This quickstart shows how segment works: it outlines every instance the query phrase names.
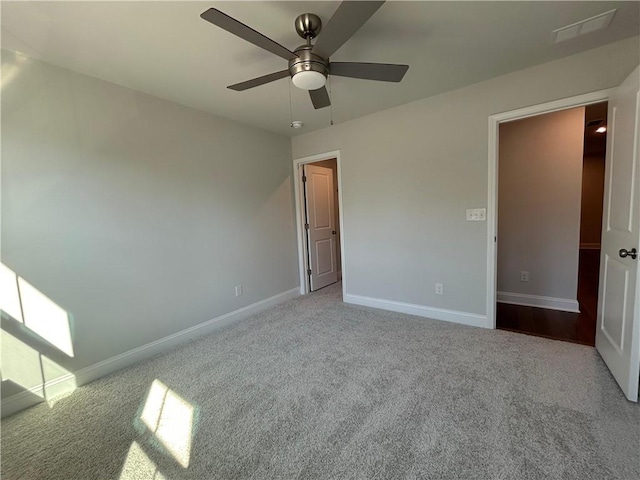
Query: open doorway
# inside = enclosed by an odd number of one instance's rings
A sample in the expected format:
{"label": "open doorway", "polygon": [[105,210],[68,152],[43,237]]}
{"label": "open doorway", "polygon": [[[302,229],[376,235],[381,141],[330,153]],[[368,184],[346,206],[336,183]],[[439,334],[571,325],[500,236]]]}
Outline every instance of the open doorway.
{"label": "open doorway", "polygon": [[342,281],[342,290],[345,290],[343,275],[342,207],[340,187],[341,181],[339,151],[294,160],[295,180],[294,184],[295,190],[298,236],[301,294],[319,290]]}
{"label": "open doorway", "polygon": [[500,124],[499,129],[497,283],[496,328],[595,346],[603,196],[604,192],[604,165],[606,142],[607,102],[551,112]]}
{"label": "open doorway", "polygon": [[308,267],[307,272],[310,291],[315,291],[338,282],[340,273],[339,269],[340,261],[339,228],[339,200],[337,166],[337,160],[334,158],[302,165],[305,224],[305,246]]}

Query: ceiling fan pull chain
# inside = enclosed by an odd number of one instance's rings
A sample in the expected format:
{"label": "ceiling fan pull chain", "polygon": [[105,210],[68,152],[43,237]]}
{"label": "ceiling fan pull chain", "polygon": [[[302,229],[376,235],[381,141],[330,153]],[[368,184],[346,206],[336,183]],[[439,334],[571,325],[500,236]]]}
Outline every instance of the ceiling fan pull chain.
{"label": "ceiling fan pull chain", "polygon": [[290,117],[290,126],[293,127],[293,123],[292,104],[291,85],[291,79],[288,80],[289,97]]}
{"label": "ceiling fan pull chain", "polygon": [[[331,102],[330,105],[330,125],[332,126],[334,125],[333,118],[333,102]],[[332,86],[331,77],[328,78],[329,90],[329,97],[331,100],[332,96]]]}

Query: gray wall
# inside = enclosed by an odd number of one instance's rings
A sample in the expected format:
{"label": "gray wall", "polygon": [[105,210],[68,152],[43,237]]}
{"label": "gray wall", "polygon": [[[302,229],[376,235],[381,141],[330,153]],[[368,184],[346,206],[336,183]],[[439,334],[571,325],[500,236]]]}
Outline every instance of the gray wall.
{"label": "gray wall", "polygon": [[[74,358],[50,351],[52,359],[71,372],[296,287],[298,282],[292,186],[290,139],[248,127],[125,88],[3,51],[3,73],[11,71],[13,78],[2,87],[2,262],[71,314]],[[234,285],[242,283],[245,294],[235,298]],[[3,318],[3,325],[15,325]]]}
{"label": "gray wall", "polygon": [[[347,293],[480,314],[486,314],[487,270],[487,224],[483,222],[465,222],[465,209],[487,207],[487,189],[488,115],[615,86],[621,82],[636,66],[639,56],[638,37],[633,38],[416,102],[292,138],[293,157],[297,158],[341,149],[343,184],[343,233],[346,287]],[[434,295],[435,281],[444,282],[444,296]]]}
{"label": "gray wall", "polygon": [[[497,290],[502,292],[551,297],[577,301],[577,290],[584,132],[584,106],[506,123],[499,125]],[[529,282],[521,282],[520,271],[529,271]]]}
{"label": "gray wall", "polygon": [[587,248],[599,248],[601,243],[603,202],[604,192],[605,158],[605,154],[600,155],[589,155],[585,156],[583,164],[581,221],[580,240],[581,246]]}

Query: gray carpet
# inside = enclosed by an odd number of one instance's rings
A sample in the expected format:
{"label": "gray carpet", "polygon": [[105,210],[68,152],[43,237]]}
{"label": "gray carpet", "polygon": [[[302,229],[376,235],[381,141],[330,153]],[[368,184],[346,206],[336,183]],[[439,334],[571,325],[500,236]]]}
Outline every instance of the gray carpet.
{"label": "gray carpet", "polygon": [[484,330],[342,304],[339,284],[281,305],[165,354],[80,388],[50,408],[43,404],[2,421],[2,479],[27,479],[168,479],[299,478],[392,479],[640,479],[640,406],[627,402],[593,348],[505,332]]}

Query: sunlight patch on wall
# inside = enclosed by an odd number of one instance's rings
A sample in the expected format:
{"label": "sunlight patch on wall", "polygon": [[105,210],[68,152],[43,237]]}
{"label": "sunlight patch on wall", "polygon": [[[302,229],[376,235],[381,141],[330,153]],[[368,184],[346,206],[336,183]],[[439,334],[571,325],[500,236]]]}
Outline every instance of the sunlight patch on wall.
{"label": "sunlight patch on wall", "polygon": [[2,263],[0,263],[0,309],[17,321],[23,322],[22,311],[20,304],[20,298],[19,294],[16,274]]}
{"label": "sunlight patch on wall", "polygon": [[167,480],[158,470],[156,465],[146,454],[140,445],[135,440],[131,446],[126,457],[119,480]]}
{"label": "sunlight patch on wall", "polygon": [[23,66],[27,61],[28,57],[18,52],[14,52],[16,53],[12,53],[12,59],[14,63],[8,62],[3,62],[1,70],[1,81],[0,85],[3,90],[9,85],[17,78],[21,71]]}
{"label": "sunlight patch on wall", "polygon": [[28,346],[21,341],[4,331],[0,331],[0,340],[2,349],[0,355],[0,367],[2,371],[2,381],[10,380],[44,399],[44,385],[42,372],[40,362],[40,353],[34,349]]}
{"label": "sunlight patch on wall", "polygon": [[189,465],[193,433],[194,415],[194,407],[180,396],[156,378],[152,384],[141,414],[140,418],[146,426],[180,465],[186,469]]}
{"label": "sunlight patch on wall", "polygon": [[0,263],[0,309],[13,319],[23,324],[32,331],[57,348],[71,357],[75,356],[71,337],[70,320],[68,312],[62,308],[24,279],[4,264]]}
{"label": "sunlight patch on wall", "polygon": [[2,381],[9,380],[45,400],[52,406],[62,396],[67,395],[77,388],[76,380],[74,375],[44,355],[3,330],[0,333],[1,350],[0,355],[0,369],[2,373]]}
{"label": "sunlight patch on wall", "polygon": [[69,323],[69,316],[67,312],[21,277],[18,277],[18,283],[20,296],[21,300],[25,326],[68,355],[73,358],[74,354]]}

